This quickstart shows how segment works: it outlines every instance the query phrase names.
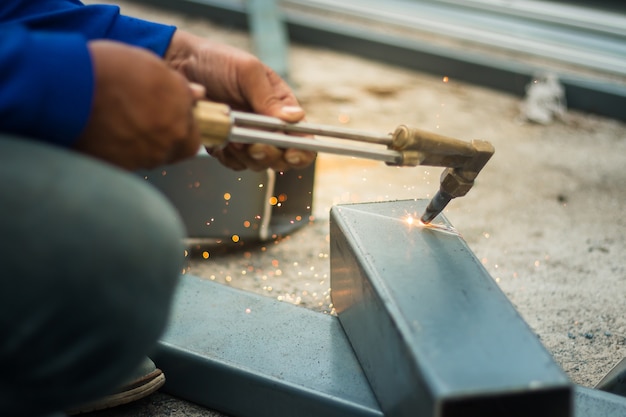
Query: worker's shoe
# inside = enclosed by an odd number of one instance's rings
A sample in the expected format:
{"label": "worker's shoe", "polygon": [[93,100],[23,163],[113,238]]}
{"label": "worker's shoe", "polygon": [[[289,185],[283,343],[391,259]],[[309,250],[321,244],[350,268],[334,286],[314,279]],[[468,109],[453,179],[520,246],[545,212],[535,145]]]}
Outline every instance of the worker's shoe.
{"label": "worker's shoe", "polygon": [[146,358],[129,378],[128,382],[121,387],[115,392],[99,400],[85,404],[67,411],[68,416],[106,409],[129,403],[138,400],[147,396],[158,390],[165,382],[165,376],[161,370],[156,367],[152,360]]}

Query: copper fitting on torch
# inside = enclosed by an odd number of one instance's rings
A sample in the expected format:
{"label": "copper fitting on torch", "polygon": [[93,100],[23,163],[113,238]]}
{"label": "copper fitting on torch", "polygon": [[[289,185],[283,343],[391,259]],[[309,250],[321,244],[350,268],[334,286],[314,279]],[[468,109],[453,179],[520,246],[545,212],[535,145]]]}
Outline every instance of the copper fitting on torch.
{"label": "copper fitting on torch", "polygon": [[232,124],[231,110],[229,106],[224,104],[207,101],[199,101],[194,108],[194,114],[204,145],[210,148],[222,146],[229,140]]}
{"label": "copper fitting on torch", "polygon": [[390,148],[401,152],[403,156],[400,165],[418,165],[441,166],[448,167],[442,172],[440,190],[431,201],[421,219],[422,223],[429,223],[444,209],[451,199],[463,196],[471,189],[478,174],[494,153],[495,149],[489,142],[477,140],[467,142],[426,131],[401,125],[393,133]]}
{"label": "copper fitting on torch", "polygon": [[470,143],[419,129],[415,128],[410,128],[404,125],[400,125],[394,132],[392,136],[392,141],[388,148],[401,152],[403,155],[403,162],[399,165],[427,165],[432,166],[455,167],[460,166],[475,156],[476,150]]}

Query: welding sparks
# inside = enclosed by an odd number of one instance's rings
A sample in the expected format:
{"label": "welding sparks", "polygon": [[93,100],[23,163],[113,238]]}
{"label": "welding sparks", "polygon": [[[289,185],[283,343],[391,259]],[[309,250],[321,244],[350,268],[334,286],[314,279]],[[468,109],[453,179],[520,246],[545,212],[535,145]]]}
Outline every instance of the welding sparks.
{"label": "welding sparks", "polygon": [[444,224],[422,223],[424,222],[419,221],[420,224],[424,229],[429,230],[437,231],[446,234],[448,234],[456,236],[461,237],[460,233],[456,230],[453,226]]}
{"label": "welding sparks", "polygon": [[338,121],[343,124],[349,123],[350,121],[350,116],[342,113],[338,115]]}
{"label": "welding sparks", "polygon": [[407,214],[402,220],[410,227],[419,227],[424,229],[436,231],[457,236],[460,236],[459,232],[455,228],[450,225],[441,224],[425,223],[420,220],[416,215],[412,214]]}

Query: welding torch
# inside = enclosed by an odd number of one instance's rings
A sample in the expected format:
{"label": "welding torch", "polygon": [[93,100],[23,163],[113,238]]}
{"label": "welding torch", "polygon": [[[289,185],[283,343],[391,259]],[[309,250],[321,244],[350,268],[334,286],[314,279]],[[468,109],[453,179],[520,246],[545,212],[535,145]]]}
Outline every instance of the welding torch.
{"label": "welding torch", "polygon": [[[488,141],[474,140],[467,142],[403,125],[398,126],[393,133],[379,134],[338,127],[303,122],[289,123],[277,118],[244,112],[235,111],[225,104],[203,101],[196,103],[194,114],[202,137],[203,145],[209,148],[221,147],[230,142],[250,144],[258,143],[271,145],[281,148],[291,148],[363,158],[381,161],[391,166],[416,166],[420,165],[445,167],[440,180],[440,189],[429,203],[420,220],[427,225],[442,211],[453,198],[464,196],[471,189],[478,174],[494,153],[494,148]],[[316,135],[306,139],[288,134],[297,134]]]}

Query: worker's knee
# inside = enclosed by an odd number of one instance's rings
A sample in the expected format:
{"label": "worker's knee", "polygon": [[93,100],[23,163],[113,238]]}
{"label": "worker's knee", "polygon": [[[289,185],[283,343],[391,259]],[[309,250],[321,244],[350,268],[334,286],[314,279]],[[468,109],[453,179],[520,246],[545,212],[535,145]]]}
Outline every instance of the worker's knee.
{"label": "worker's knee", "polygon": [[0,142],[0,202],[3,208],[3,217],[0,221],[0,260],[7,275],[15,278],[5,286],[5,294],[43,292],[47,291],[86,309],[95,308],[111,309],[126,317],[119,326],[163,322],[175,284],[184,262],[184,228],[175,209],[163,196],[144,180],[132,174],[77,154],[23,139],[3,138]]}
{"label": "worker's knee", "polygon": [[[99,239],[94,239],[93,246],[85,255],[87,263],[85,269],[89,268],[89,264],[98,266],[98,285],[100,289],[97,296],[103,304],[108,304],[111,309],[117,310],[118,318],[125,321],[132,329],[133,321],[137,321],[136,325],[143,327],[154,326],[157,333],[163,325],[174,288],[184,265],[184,247],[182,241],[184,237],[184,229],[175,210],[163,196],[146,183],[132,178],[125,187],[130,196],[116,196],[117,190],[111,190],[111,196],[116,202],[106,213],[106,221],[102,223],[90,222],[90,228]],[[133,316],[124,318],[131,311]]]}
{"label": "worker's knee", "polygon": [[[0,411],[33,406],[39,409],[67,405],[76,400],[84,401],[114,386],[151,349],[165,326],[174,289],[184,262],[184,228],[175,210],[163,196],[142,180],[130,174],[80,156],[31,143],[7,140],[0,145],[0,198],[3,214],[0,224],[0,263],[3,269],[3,279],[0,283],[0,317],[11,318],[0,322],[0,366],[6,371],[0,379],[0,388],[10,385],[13,393],[9,402],[0,401]],[[38,398],[34,402],[24,398]]]}
{"label": "worker's knee", "polygon": [[89,288],[83,288],[84,292],[91,294],[95,303],[110,311],[110,318],[120,329],[129,332],[123,337],[131,339],[137,334],[136,328],[141,328],[140,334],[154,338],[163,329],[173,291],[184,265],[184,247],[182,241],[184,237],[184,228],[175,209],[161,194],[145,181],[125,173],[114,172],[111,178],[115,187],[105,182],[98,192],[100,200],[110,202],[100,207],[93,207],[84,215],[76,216],[73,233],[83,234],[92,237],[86,241],[87,245],[74,260],[78,263],[76,273],[83,271],[90,277],[86,280],[91,282]]}

